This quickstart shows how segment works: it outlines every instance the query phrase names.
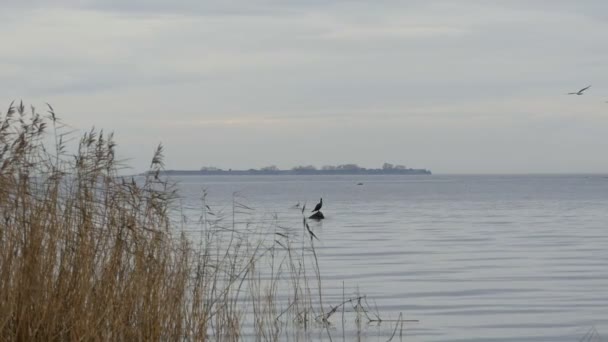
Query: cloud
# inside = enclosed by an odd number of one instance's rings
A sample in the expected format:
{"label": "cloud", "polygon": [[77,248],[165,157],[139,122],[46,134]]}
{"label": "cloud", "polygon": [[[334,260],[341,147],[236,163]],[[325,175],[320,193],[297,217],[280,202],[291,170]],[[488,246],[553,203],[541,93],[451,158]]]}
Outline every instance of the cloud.
{"label": "cloud", "polygon": [[[591,139],[567,120],[574,117],[595,126],[605,124],[603,95],[608,93],[605,36],[608,23],[604,15],[607,3],[593,0],[581,4],[569,1],[376,1],[135,1],[9,1],[0,17],[0,72],[4,78],[0,88],[8,103],[13,97],[40,103],[51,102],[67,121],[79,127],[108,126],[127,136],[126,154],[134,155],[136,168],[146,164],[138,159],[143,147],[167,140],[174,154],[171,161],[177,167],[191,166],[190,145],[217,143],[219,147],[212,156],[230,166],[230,160],[254,161],[257,154],[263,161],[275,156],[275,163],[296,162],[286,144],[292,139],[303,141],[327,164],[333,155],[350,155],[362,164],[378,164],[377,158],[402,154],[403,145],[421,167],[439,167],[443,172],[477,170],[487,165],[485,161],[474,161],[473,150],[489,157],[493,148],[507,151],[506,137],[517,137],[524,130],[528,145],[535,139],[553,141],[555,132],[573,128],[570,144],[579,141],[589,149],[577,157],[588,170],[597,170],[598,149],[587,145]],[[457,148],[470,150],[465,166],[448,166]],[[576,99],[562,94],[593,83],[590,93]],[[241,154],[238,147],[251,144],[260,146],[253,156]],[[534,155],[554,153],[550,144],[540,143]],[[512,151],[526,155],[525,144],[514,141]],[[529,166],[521,161],[512,168],[524,170]],[[373,148],[363,144],[374,138]],[[533,124],[535,133],[524,128]],[[331,150],[322,149],[330,140]],[[351,148],[366,152],[356,154]]]}

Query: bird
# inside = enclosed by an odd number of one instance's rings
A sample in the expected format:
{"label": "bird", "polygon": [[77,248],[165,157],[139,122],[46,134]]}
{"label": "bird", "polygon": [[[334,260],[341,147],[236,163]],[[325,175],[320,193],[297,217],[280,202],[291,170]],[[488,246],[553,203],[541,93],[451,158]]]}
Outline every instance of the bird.
{"label": "bird", "polygon": [[322,198],[320,198],[320,201],[311,212],[315,212],[320,210],[322,207],[323,201],[322,203]]}
{"label": "bird", "polygon": [[583,95],[583,92],[591,87],[591,85],[590,85],[586,87],[581,89],[580,90],[576,92],[571,92],[567,94],[569,95]]}

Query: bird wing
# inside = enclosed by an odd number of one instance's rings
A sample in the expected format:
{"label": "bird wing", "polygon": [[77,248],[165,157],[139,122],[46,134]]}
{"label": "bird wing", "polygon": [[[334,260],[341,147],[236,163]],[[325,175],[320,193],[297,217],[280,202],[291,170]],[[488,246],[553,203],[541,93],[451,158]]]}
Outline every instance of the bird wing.
{"label": "bird wing", "polygon": [[590,85],[586,87],[580,90],[579,89],[579,93],[581,93],[590,88],[592,86]]}

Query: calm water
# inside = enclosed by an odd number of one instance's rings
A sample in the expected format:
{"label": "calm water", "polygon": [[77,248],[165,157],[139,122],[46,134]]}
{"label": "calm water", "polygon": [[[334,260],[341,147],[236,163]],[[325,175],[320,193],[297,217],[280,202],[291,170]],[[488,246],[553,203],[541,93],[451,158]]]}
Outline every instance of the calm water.
{"label": "calm water", "polygon": [[[405,324],[406,341],[577,341],[593,326],[602,335],[608,338],[608,177],[596,175],[548,176],[435,176],[325,176],[177,177],[186,211],[200,208],[201,189],[207,188],[209,205],[215,210],[230,211],[233,192],[239,192],[239,200],[254,208],[261,221],[276,213],[281,224],[301,227],[299,212],[288,208],[299,201],[311,209],[323,196],[326,220],[312,226],[321,241],[317,243],[324,288],[332,305],[341,300],[343,281],[348,296],[358,290],[375,300],[382,317],[395,319],[401,312],[406,319],[419,319],[419,323]],[[368,341],[386,341],[392,332],[390,324],[364,327],[362,339]],[[346,340],[353,340],[353,332],[347,332]],[[339,330],[333,340],[343,340]],[[322,339],[323,333],[311,338]]]}

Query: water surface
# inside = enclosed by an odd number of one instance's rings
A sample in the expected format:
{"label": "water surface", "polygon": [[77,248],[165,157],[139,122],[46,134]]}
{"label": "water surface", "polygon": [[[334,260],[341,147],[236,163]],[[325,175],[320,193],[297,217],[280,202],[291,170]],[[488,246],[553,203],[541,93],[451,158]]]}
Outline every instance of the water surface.
{"label": "water surface", "polygon": [[[196,176],[176,177],[186,212],[200,212],[202,188],[208,191],[207,203],[213,210],[231,212],[233,193],[238,192],[238,200],[255,209],[259,224],[276,219],[283,225],[301,229],[300,212],[289,208],[299,202],[311,209],[323,196],[326,220],[311,226],[320,239],[317,244],[325,294],[336,303],[341,299],[343,282],[348,296],[357,290],[374,299],[383,318],[396,318],[402,312],[405,319],[419,319],[419,323],[406,324],[406,341],[577,341],[592,327],[608,337],[608,177],[600,175],[536,176],[434,176]],[[368,341],[386,341],[392,332],[390,325],[366,327],[362,337],[349,329],[346,340],[357,338]],[[336,331],[334,339],[342,340],[342,331]],[[322,334],[316,334],[311,339],[328,339]]]}

